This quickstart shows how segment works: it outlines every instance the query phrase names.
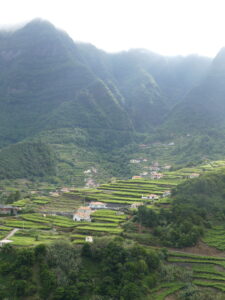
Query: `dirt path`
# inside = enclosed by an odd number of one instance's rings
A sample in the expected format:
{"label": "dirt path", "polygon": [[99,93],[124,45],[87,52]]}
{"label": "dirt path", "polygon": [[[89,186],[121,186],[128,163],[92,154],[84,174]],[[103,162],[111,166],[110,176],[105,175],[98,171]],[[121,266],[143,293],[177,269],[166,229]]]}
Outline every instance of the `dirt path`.
{"label": "dirt path", "polygon": [[[7,240],[15,234],[19,229],[20,228],[15,228],[2,240]],[[0,242],[1,242],[1,241],[0,240]]]}
{"label": "dirt path", "polygon": [[169,248],[169,250],[171,250],[175,252],[189,253],[192,254],[210,256],[218,256],[222,257],[225,256],[225,252],[215,249],[217,248],[211,247],[207,245],[201,241],[199,241],[196,246],[183,248],[178,249],[176,248]]}

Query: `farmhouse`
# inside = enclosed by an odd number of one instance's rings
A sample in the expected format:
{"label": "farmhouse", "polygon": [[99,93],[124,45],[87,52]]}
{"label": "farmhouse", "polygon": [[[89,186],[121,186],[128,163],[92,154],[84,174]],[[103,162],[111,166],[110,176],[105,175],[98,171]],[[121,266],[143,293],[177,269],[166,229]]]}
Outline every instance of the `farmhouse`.
{"label": "farmhouse", "polygon": [[86,236],[85,238],[85,242],[93,243],[93,237],[91,236]]}
{"label": "farmhouse", "polygon": [[11,240],[4,239],[0,241],[0,247],[2,247],[4,245],[12,242],[12,240]]}
{"label": "farmhouse", "polygon": [[60,191],[63,193],[69,193],[70,191],[70,189],[66,187],[63,187],[63,189],[62,187]]}
{"label": "farmhouse", "polygon": [[90,207],[80,207],[73,215],[73,221],[86,221],[90,222],[91,220],[90,214],[91,216],[92,211]]}
{"label": "farmhouse", "polygon": [[153,200],[159,199],[159,196],[155,194],[150,194],[146,195],[142,195],[142,199],[146,199]]}
{"label": "farmhouse", "polygon": [[148,174],[149,173],[145,171],[145,172],[140,173],[140,176],[147,176]]}
{"label": "farmhouse", "polygon": [[171,191],[170,190],[166,190],[166,192],[165,190],[162,196],[163,197],[167,197],[171,195]]}
{"label": "farmhouse", "polygon": [[189,175],[189,178],[196,178],[200,176],[200,174],[198,173],[193,173]]}
{"label": "farmhouse", "polygon": [[164,170],[168,170],[171,169],[171,165],[164,165],[163,168]]}
{"label": "farmhouse", "polygon": [[132,179],[141,179],[143,177],[139,176],[132,176]]}
{"label": "farmhouse", "polygon": [[106,208],[106,204],[102,202],[91,202],[89,205],[90,208],[95,209],[105,209]]}
{"label": "farmhouse", "polygon": [[140,163],[141,162],[140,159],[132,159],[131,158],[130,163]]}
{"label": "farmhouse", "polygon": [[55,197],[59,197],[61,195],[57,192],[49,192],[49,195]]}
{"label": "farmhouse", "polygon": [[144,205],[143,204],[143,202],[135,202],[131,204],[131,208],[136,209],[140,206]]}
{"label": "farmhouse", "polygon": [[19,209],[20,210],[21,208],[8,205],[0,205],[0,212],[1,216],[2,214],[6,215],[8,214],[12,215],[16,215]]}
{"label": "farmhouse", "polygon": [[151,178],[154,179],[159,179],[163,177],[163,174],[162,173],[152,172],[151,173]]}

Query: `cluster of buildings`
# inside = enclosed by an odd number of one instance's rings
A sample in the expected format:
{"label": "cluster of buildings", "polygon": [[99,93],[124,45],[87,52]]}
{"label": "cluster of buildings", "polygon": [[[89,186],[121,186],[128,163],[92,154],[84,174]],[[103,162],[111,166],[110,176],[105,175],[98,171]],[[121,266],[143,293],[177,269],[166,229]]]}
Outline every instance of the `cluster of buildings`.
{"label": "cluster of buildings", "polygon": [[141,158],[137,159],[132,159],[131,158],[130,163],[137,164],[142,163],[140,162],[145,162],[149,161],[145,158]]}
{"label": "cluster of buildings", "polygon": [[22,209],[21,208],[9,205],[0,205],[0,215],[17,215],[18,211]]}
{"label": "cluster of buildings", "polygon": [[[141,195],[143,196],[140,198],[147,200],[154,200],[152,201],[157,200],[159,199],[159,195],[153,194],[149,194],[145,195]],[[164,191],[161,197],[166,198],[164,197],[169,197],[171,195],[171,191],[169,190],[165,190],[167,191]]]}
{"label": "cluster of buildings", "polygon": [[49,195],[53,197],[58,197],[62,194],[64,193],[68,193],[74,190],[74,188],[62,187],[64,188],[58,189],[54,191],[49,192]]}
{"label": "cluster of buildings", "polygon": [[89,206],[83,206],[77,209],[77,210],[73,215],[73,220],[76,221],[84,221],[91,222],[91,214],[97,209],[106,209],[106,204],[101,202],[90,202]]}

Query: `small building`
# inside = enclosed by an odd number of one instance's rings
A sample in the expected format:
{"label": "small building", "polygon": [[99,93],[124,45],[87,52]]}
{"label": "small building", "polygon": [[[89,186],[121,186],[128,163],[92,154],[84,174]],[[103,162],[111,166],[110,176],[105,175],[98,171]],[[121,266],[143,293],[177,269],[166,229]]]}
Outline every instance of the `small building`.
{"label": "small building", "polygon": [[137,209],[138,207],[143,205],[143,202],[135,202],[131,204],[131,208],[133,209]]}
{"label": "small building", "polygon": [[145,171],[141,173],[140,172],[140,176],[147,176],[148,174],[149,173]]}
{"label": "small building", "polygon": [[171,191],[170,190],[166,190],[166,192],[165,190],[162,196],[163,197],[167,197],[171,195]]}
{"label": "small building", "polygon": [[1,247],[6,244],[12,243],[14,241],[10,240],[5,239],[1,240],[0,241],[0,247]]}
{"label": "small building", "polygon": [[136,164],[135,163],[137,164],[141,162],[141,160],[139,159],[132,159],[131,158],[130,163]]}
{"label": "small building", "polygon": [[154,200],[159,199],[159,196],[155,194],[149,194],[147,195],[142,195],[142,199]]}
{"label": "small building", "polygon": [[171,165],[164,165],[163,168],[165,170],[170,170],[171,169]]}
{"label": "small building", "polygon": [[193,173],[189,175],[189,178],[196,178],[200,176],[200,174],[198,173]]}
{"label": "small building", "polygon": [[10,205],[0,205],[0,215],[16,215],[19,210],[21,210],[21,208],[12,206]]}
{"label": "small building", "polygon": [[59,197],[61,195],[57,192],[49,192],[49,195],[53,197]]}
{"label": "small building", "polygon": [[148,168],[152,171],[160,171],[160,167],[156,166],[151,166]]}
{"label": "small building", "polygon": [[73,215],[73,221],[85,221],[90,222],[91,220],[91,216],[90,216],[93,211],[92,211],[90,207],[80,207]]}
{"label": "small building", "polygon": [[162,173],[152,172],[151,173],[151,178],[154,179],[160,179],[164,176],[163,175]]}
{"label": "small building", "polygon": [[91,236],[86,236],[85,238],[85,242],[92,243],[93,243],[93,237]]}
{"label": "small building", "polygon": [[90,174],[91,173],[91,169],[87,169],[89,170],[85,170],[84,173],[85,174]]}
{"label": "small building", "polygon": [[102,202],[90,202],[89,207],[92,209],[105,209],[106,208],[106,204]]}
{"label": "small building", "polygon": [[29,194],[33,194],[31,195],[36,194],[39,192],[34,190],[33,190],[29,192],[31,193]]}
{"label": "small building", "polygon": [[143,177],[139,176],[132,176],[132,179],[141,179]]}
{"label": "small building", "polygon": [[71,190],[67,187],[63,187],[63,189],[62,187],[60,191],[63,193],[69,193],[70,191]]}

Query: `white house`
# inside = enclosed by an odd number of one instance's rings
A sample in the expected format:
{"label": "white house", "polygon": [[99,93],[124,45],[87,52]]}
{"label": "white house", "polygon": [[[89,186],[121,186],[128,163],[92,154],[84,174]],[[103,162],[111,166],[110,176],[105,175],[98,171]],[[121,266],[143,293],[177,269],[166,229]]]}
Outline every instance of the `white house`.
{"label": "white house", "polygon": [[63,193],[69,193],[70,191],[71,190],[67,187],[63,187],[63,189],[62,187],[60,191]]}
{"label": "white house", "polygon": [[132,179],[141,179],[143,177],[139,176],[132,176]]}
{"label": "white house", "polygon": [[90,202],[89,207],[92,209],[105,209],[106,208],[106,204],[102,202]]}
{"label": "white house", "polygon": [[171,195],[171,191],[170,190],[166,190],[166,192],[165,190],[162,196],[163,197],[167,197]]}
{"label": "white house", "polygon": [[154,200],[159,199],[159,196],[155,194],[149,194],[147,195],[142,195],[142,199]]}
{"label": "white house", "polygon": [[6,244],[14,242],[11,240],[4,239],[0,241],[0,247],[1,247]]}
{"label": "white house", "polygon": [[151,173],[151,178],[154,179],[159,179],[163,177],[163,174],[162,173],[152,172]]}
{"label": "white house", "polygon": [[140,206],[144,205],[143,204],[143,202],[135,202],[131,204],[131,208],[136,209]]}
{"label": "white house", "polygon": [[201,175],[197,173],[193,173],[189,175],[189,178],[196,178],[200,176]]}
{"label": "white house", "polygon": [[93,243],[93,237],[91,236],[86,236],[85,238],[85,242]]}
{"label": "white house", "polygon": [[90,222],[91,220],[91,216],[90,216],[92,212],[91,208],[89,207],[80,207],[73,215],[73,221],[85,221]]}
{"label": "white house", "polygon": [[139,159],[132,159],[131,158],[130,163],[140,163],[142,161]]}

